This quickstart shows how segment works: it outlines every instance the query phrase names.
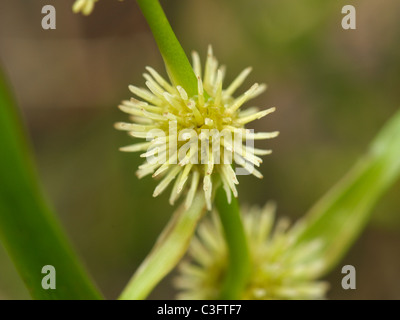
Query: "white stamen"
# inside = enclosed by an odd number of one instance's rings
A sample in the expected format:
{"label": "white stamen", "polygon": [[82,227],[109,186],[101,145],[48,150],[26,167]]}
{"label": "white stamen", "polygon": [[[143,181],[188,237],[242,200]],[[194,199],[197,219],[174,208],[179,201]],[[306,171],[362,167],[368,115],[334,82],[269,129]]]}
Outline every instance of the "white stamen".
{"label": "white stamen", "polygon": [[249,107],[243,110],[240,110],[240,111],[238,115],[238,117],[243,117],[254,114],[260,111],[261,110],[257,107]]}
{"label": "white stamen", "polygon": [[143,112],[139,109],[134,108],[125,106],[126,105],[119,105],[118,108],[122,111],[128,114],[138,116],[143,116]]}
{"label": "white stamen", "polygon": [[153,124],[155,125],[155,121],[154,123],[153,120],[146,118],[142,116],[131,115],[130,118],[131,121],[135,123],[142,124],[146,125]]}
{"label": "white stamen", "polygon": [[148,132],[133,131],[129,131],[128,134],[133,137],[138,138],[147,138],[148,134]]}
{"label": "white stamen", "polygon": [[152,68],[148,66],[146,68],[157,82],[165,89],[171,93],[175,93],[176,91],[163,77],[159,75],[159,73]]}
{"label": "white stamen", "polygon": [[156,147],[149,150],[147,152],[140,155],[141,158],[146,158],[150,156],[152,156],[156,154],[160,155],[161,153],[162,152],[166,150],[166,146],[162,146],[164,147]]}
{"label": "white stamen", "polygon": [[151,92],[143,88],[139,88],[135,86],[131,85],[130,84],[129,89],[132,93],[145,100],[156,105],[162,104],[161,103],[162,101],[151,93]]}
{"label": "white stamen", "polygon": [[153,164],[153,165],[145,167],[146,168],[140,168],[139,166],[139,170],[136,171],[136,174],[139,179],[140,179],[148,175],[153,173],[155,169],[160,165],[158,164]]}
{"label": "white stamen", "polygon": [[193,68],[194,72],[196,76],[201,78],[201,64],[199,54],[195,51],[192,52]]}
{"label": "white stamen", "polygon": [[203,189],[205,193],[205,198],[208,211],[209,209],[210,211],[212,207],[211,204],[211,200],[212,184],[211,179],[209,175],[205,175],[203,181]]}
{"label": "white stamen", "polygon": [[265,84],[260,84],[257,89],[258,90],[256,90],[250,95],[249,100],[255,98],[261,94],[266,90],[268,86]]}
{"label": "white stamen", "polygon": [[154,191],[153,196],[154,197],[158,196],[159,194],[165,190],[173,179],[174,179],[181,169],[180,167],[176,166],[174,168],[170,170],[170,171],[166,176],[157,186]]}
{"label": "white stamen", "polygon": [[232,191],[234,195],[234,197],[237,197],[238,195],[236,187],[234,183],[231,175],[227,172],[226,167],[227,166],[231,167],[229,166],[231,165],[221,165],[220,167],[222,175],[221,173],[221,176],[222,180],[226,182],[223,183],[227,183]]}
{"label": "white stamen", "polygon": [[203,122],[203,117],[199,110],[196,106],[196,105],[195,101],[191,99],[187,104],[188,108],[193,111],[193,114],[195,118],[198,125],[201,125]]}
{"label": "white stamen", "polygon": [[153,120],[160,121],[167,121],[169,120],[165,117],[159,114],[154,114],[156,113],[149,112],[144,109],[142,109],[143,115],[144,116],[149,118]]}
{"label": "white stamen", "polygon": [[258,140],[269,139],[277,137],[279,134],[278,130],[274,132],[260,132],[254,133],[248,132],[243,136],[243,140],[247,139]]}
{"label": "white stamen", "polygon": [[181,86],[177,86],[177,89],[181,97],[184,101],[187,101],[188,99],[188,95],[186,91]]}
{"label": "white stamen", "polygon": [[256,83],[248,90],[242,95],[234,101],[234,103],[229,107],[228,112],[232,113],[231,114],[242,106],[246,101],[250,99],[251,94],[257,89],[259,85]]}
{"label": "white stamen", "polygon": [[174,184],[170,195],[169,202],[172,205],[174,205],[175,201],[178,199],[181,194],[178,191],[179,182],[183,173],[183,171],[181,171],[176,179]]}
{"label": "white stamen", "polygon": [[166,92],[165,91],[163,95],[167,102],[174,108],[179,111],[179,110],[183,110],[183,109],[180,103],[176,99],[174,96]]}
{"label": "white stamen", "polygon": [[166,162],[162,164],[152,176],[154,178],[156,177],[167,170],[170,166],[168,162]]}
{"label": "white stamen", "polygon": [[208,161],[206,174],[209,175],[211,175],[213,171],[214,165],[214,159],[213,152],[208,152]]}
{"label": "white stamen", "polygon": [[218,70],[217,73],[217,77],[215,85],[215,102],[214,102],[216,106],[219,106],[221,102],[222,98],[222,81],[223,75],[221,70]]}
{"label": "white stamen", "polygon": [[183,171],[182,175],[179,180],[178,188],[177,192],[180,193],[182,190],[186,181],[187,181],[189,173],[193,165],[194,164],[189,163],[188,166],[187,164],[183,170]]}
{"label": "white stamen", "polygon": [[157,126],[151,125],[143,125],[130,123],[118,122],[119,123],[115,123],[114,127],[118,130],[127,131],[148,131],[157,128]]}
{"label": "white stamen", "polygon": [[198,186],[199,180],[199,173],[197,170],[192,173],[192,179],[190,188],[185,202],[185,208],[188,209],[191,205]]}
{"label": "white stamen", "polygon": [[150,146],[152,142],[147,142],[143,143],[139,143],[123,147],[119,148],[120,151],[125,152],[136,152],[146,150]]}
{"label": "white stamen", "polygon": [[197,77],[198,81],[198,99],[199,105],[200,107],[204,106],[205,101],[204,97],[204,93],[203,84],[201,79],[200,76]]}
{"label": "white stamen", "polygon": [[212,47],[210,46],[209,45],[208,50],[206,64],[205,68],[204,79],[204,85],[206,86],[206,90],[211,87],[212,87],[212,79],[213,75],[212,75],[214,67],[214,61]]}
{"label": "white stamen", "polygon": [[237,154],[235,154],[234,157],[236,163],[240,165],[245,169],[251,174],[262,180],[263,176],[257,169],[255,169],[253,165],[252,165],[244,159],[244,158]]}
{"label": "white stamen", "polygon": [[277,109],[274,107],[266,110],[264,110],[248,116],[239,118],[237,120],[238,123],[243,125],[258,119],[260,119],[265,116],[275,111]]}
{"label": "white stamen", "polygon": [[251,66],[250,68],[249,66],[248,68],[244,69],[230,85],[225,91],[224,89],[224,95],[231,96],[236,90],[244,81],[249,74],[252,70]]}
{"label": "white stamen", "polygon": [[[153,94],[157,97],[162,99],[163,97],[163,93],[166,92],[162,90],[162,88],[157,85],[154,80],[150,78],[153,81],[146,81],[145,83],[146,85]],[[146,74],[145,75],[146,77]]]}

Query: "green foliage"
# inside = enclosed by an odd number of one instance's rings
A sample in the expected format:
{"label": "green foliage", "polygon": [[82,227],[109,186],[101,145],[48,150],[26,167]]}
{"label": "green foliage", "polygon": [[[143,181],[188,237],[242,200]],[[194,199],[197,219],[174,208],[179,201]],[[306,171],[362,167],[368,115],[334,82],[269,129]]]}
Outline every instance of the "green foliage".
{"label": "green foliage", "polygon": [[372,143],[369,150],[340,182],[316,204],[305,217],[302,222],[305,228],[300,238],[300,243],[316,239],[321,239],[323,243],[320,254],[327,263],[323,274],[332,269],[339,261],[357,238],[369,219],[372,208],[387,189],[399,178],[400,172],[400,110],[387,123]]}
{"label": "green foliage", "polygon": [[121,300],[130,300],[145,299],[151,291],[179,262],[186,252],[198,223],[205,211],[205,200],[202,191],[199,191],[195,197],[191,206],[188,210],[185,210],[183,204],[177,210],[164,230],[159,237],[153,249],[148,256],[143,262],[126,287],[120,297]]}
{"label": "green foliage", "polygon": [[[0,239],[11,257],[33,298],[38,299],[97,299],[101,297],[81,267],[66,238],[58,222],[45,202],[31,161],[31,156],[25,138],[25,133],[22,128],[16,106],[4,77],[0,70],[0,143],[1,147],[0,168]],[[41,285],[42,278],[46,275],[41,273],[42,267],[46,265],[53,265],[56,270],[56,290],[44,290]]]}

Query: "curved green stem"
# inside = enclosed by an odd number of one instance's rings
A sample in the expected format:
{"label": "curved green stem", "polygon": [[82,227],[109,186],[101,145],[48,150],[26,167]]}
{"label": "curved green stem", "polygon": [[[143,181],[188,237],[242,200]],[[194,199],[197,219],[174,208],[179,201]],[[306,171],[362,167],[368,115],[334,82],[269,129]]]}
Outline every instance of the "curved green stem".
{"label": "curved green stem", "polygon": [[[244,230],[240,215],[239,207],[236,199],[233,199],[232,203],[228,204],[224,193],[219,187],[216,197],[216,205],[219,211],[229,251],[229,265],[227,275],[221,293],[221,299],[238,299],[245,285],[250,269],[250,259]],[[168,73],[175,85],[181,85],[191,97],[197,95],[197,79],[189,62],[167,19],[163,10],[157,0],[137,0],[138,3],[150,27],[166,65]],[[129,293],[129,297],[143,298],[147,294],[150,287],[142,291],[146,294],[134,294],[132,287],[135,287],[138,280],[134,277],[129,286],[131,288],[124,291]],[[161,270],[147,271],[146,261],[138,272],[147,273],[150,280],[150,275],[157,277],[157,283]],[[121,298],[127,298],[128,294],[123,294]],[[145,286],[146,285],[145,281],[141,280]],[[143,275],[142,279],[147,279]],[[195,224],[191,227],[195,228]]]}
{"label": "curved green stem", "polygon": [[197,80],[189,61],[183,49],[175,35],[158,0],[137,0],[139,6],[149,25],[165,63],[169,75],[174,84],[182,86],[190,96],[195,96],[197,93]]}
{"label": "curved green stem", "polygon": [[205,211],[205,199],[202,191],[199,191],[196,196],[190,208],[185,211],[183,205],[177,210],[171,220],[158,239],[154,247],[148,256],[143,262],[134,275],[122,293],[119,299],[124,300],[134,300],[145,299],[154,287],[173,269],[183,256],[187,250],[198,223]]}
{"label": "curved green stem", "polygon": [[372,143],[368,151],[344,177],[323,197],[314,205],[298,226],[302,231],[299,236],[298,246],[318,238],[322,244],[319,253],[325,261],[325,267],[321,272],[322,276],[334,268],[357,238],[367,223],[373,207],[386,190],[400,177],[400,111],[398,111],[387,123]]}
{"label": "curved green stem", "polygon": [[240,299],[246,285],[251,269],[251,261],[244,228],[241,218],[239,206],[237,199],[234,196],[230,204],[228,202],[223,188],[219,188],[216,194],[215,203],[217,209],[221,220],[224,231],[225,239],[227,243],[229,258],[229,262],[227,271],[220,294],[220,299],[227,300],[231,300]]}

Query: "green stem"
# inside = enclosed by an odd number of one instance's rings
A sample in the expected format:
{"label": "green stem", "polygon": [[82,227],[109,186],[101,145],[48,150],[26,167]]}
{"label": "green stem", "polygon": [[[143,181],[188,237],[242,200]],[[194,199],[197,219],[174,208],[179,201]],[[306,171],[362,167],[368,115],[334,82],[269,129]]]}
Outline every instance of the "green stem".
{"label": "green stem", "polygon": [[219,214],[224,231],[225,239],[227,243],[229,258],[229,262],[227,271],[220,294],[220,299],[227,300],[233,300],[240,299],[241,297],[247,282],[251,268],[251,261],[248,247],[245,232],[241,218],[238,202],[236,198],[232,197],[233,198],[230,204],[227,201],[226,195],[223,188],[219,188],[216,194],[215,204]]}
{"label": "green stem", "polygon": [[[31,158],[31,154],[14,100],[11,94],[4,76],[0,69],[0,144],[1,148],[0,167],[0,239],[14,263],[34,299],[100,299],[101,295],[95,288],[84,271],[71,247],[57,220],[45,202],[38,181]],[[56,273],[56,289],[43,290],[41,282],[44,276],[41,269],[47,265],[55,266]]]}
{"label": "green stem", "polygon": [[119,299],[124,300],[134,300],[145,299],[154,287],[173,269],[183,256],[187,250],[198,223],[205,211],[205,199],[202,191],[199,191],[194,199],[192,204],[189,210],[185,211],[183,205],[177,210],[171,220],[158,239],[154,247],[148,256],[143,262],[134,275],[122,293]]}
{"label": "green stem", "polygon": [[[250,261],[245,234],[238,205],[237,200],[233,199],[232,203],[228,205],[225,195],[219,187],[216,197],[216,205],[220,213],[221,221],[224,229],[229,252],[230,261],[226,278],[221,293],[221,299],[238,299],[245,285],[250,268]],[[166,65],[169,74],[175,85],[180,85],[188,92],[189,96],[195,96],[197,93],[197,80],[192,68],[161,7],[157,0],[137,0],[138,3],[150,27]]]}
{"label": "green stem", "polygon": [[183,49],[175,35],[158,0],[137,0],[139,6],[149,25],[165,63],[169,75],[174,84],[182,86],[187,92],[189,96],[195,96],[197,93],[197,80],[189,61]]}
{"label": "green stem", "polygon": [[360,234],[368,221],[373,207],[386,190],[400,177],[400,111],[398,111],[384,127],[372,143],[369,150],[356,164],[325,196],[320,199],[302,220],[298,227],[302,230],[299,237],[299,245],[317,239],[321,240],[320,256],[322,256],[326,264],[321,276],[334,268]]}

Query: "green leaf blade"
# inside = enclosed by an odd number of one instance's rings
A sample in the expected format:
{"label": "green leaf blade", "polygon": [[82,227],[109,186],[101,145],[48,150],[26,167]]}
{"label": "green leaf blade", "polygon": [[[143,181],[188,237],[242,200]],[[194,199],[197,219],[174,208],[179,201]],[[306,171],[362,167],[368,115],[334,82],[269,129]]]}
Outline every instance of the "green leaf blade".
{"label": "green leaf blade", "polygon": [[[15,103],[5,78],[0,69],[0,144],[1,148],[0,167],[0,238],[31,294],[34,299],[101,299],[100,294],[85,273],[69,244],[58,222],[44,200],[33,165],[23,129],[19,117]],[[42,274],[42,268],[46,265],[51,265],[55,267],[56,273],[56,289],[50,289],[46,290],[42,288],[42,279],[47,274]]]}
{"label": "green leaf blade", "polygon": [[157,240],[153,248],[149,254],[139,267],[119,297],[120,300],[140,300],[145,299],[154,288],[179,262],[186,252],[188,248],[199,221],[202,217],[206,210],[205,198],[202,191],[198,191],[190,208],[185,210],[183,204],[177,209],[167,225]]}
{"label": "green leaf blade", "polygon": [[357,238],[367,223],[373,207],[383,194],[400,176],[400,112],[397,112],[385,126],[374,140],[367,154],[359,160],[346,176],[340,181],[312,208],[301,222],[301,226],[306,226],[299,238],[299,244],[316,239],[321,239],[323,244],[320,251],[326,262],[326,267],[323,273],[330,271],[346,253],[352,244]]}

